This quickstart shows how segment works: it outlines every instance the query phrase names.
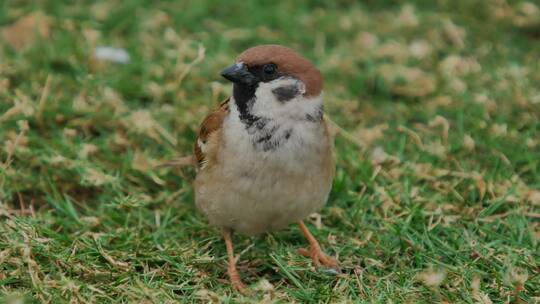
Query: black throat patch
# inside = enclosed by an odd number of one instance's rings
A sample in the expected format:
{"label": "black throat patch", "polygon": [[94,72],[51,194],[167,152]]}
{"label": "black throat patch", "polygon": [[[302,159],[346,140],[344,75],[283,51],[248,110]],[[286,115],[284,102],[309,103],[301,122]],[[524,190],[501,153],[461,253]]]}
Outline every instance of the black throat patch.
{"label": "black throat patch", "polygon": [[251,114],[251,108],[253,105],[255,96],[255,92],[258,86],[258,83],[252,86],[248,86],[235,84],[233,86],[233,94],[234,100],[236,104],[240,114],[240,120],[245,124],[247,128],[252,126],[256,122],[262,118]]}
{"label": "black throat patch", "polygon": [[244,125],[247,132],[250,135],[252,143],[254,149],[265,152],[275,150],[288,141],[293,133],[293,129],[282,129],[280,125],[277,125],[273,119],[268,118],[255,115],[251,113],[252,108],[255,101],[255,93],[257,86],[252,87],[248,87],[234,84],[233,91],[234,100],[239,112],[239,116],[240,120]]}

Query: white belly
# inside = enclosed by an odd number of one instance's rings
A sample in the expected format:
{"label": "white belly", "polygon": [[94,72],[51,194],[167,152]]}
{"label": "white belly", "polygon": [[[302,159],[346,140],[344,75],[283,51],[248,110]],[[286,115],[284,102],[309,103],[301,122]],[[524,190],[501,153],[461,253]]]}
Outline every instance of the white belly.
{"label": "white belly", "polygon": [[[275,174],[267,176],[262,172],[258,174],[246,174],[233,180],[228,179],[227,176],[221,176],[217,179],[212,178],[213,182],[220,180],[219,184],[207,185],[197,188],[197,204],[207,216],[211,224],[224,228],[228,228],[244,234],[255,234],[282,228],[291,223],[302,219],[321,208],[325,203],[330,187],[330,182],[321,183],[320,179],[312,178],[320,172],[308,172],[303,176],[288,176]],[[201,176],[197,181],[201,181],[205,177]]]}
{"label": "white belly", "polygon": [[[285,130],[293,130],[289,139],[274,150],[268,151],[258,150],[253,147],[253,142],[247,133],[239,133],[229,126],[223,134],[224,146],[220,152],[218,161],[220,165],[207,168],[198,173],[195,184],[197,206],[203,211],[213,225],[251,235],[283,228],[289,224],[303,219],[323,207],[330,191],[333,175],[333,162],[330,155],[332,147],[330,142],[323,140],[325,132],[323,124],[307,122],[288,126],[280,126]],[[233,120],[226,123],[235,124]]]}

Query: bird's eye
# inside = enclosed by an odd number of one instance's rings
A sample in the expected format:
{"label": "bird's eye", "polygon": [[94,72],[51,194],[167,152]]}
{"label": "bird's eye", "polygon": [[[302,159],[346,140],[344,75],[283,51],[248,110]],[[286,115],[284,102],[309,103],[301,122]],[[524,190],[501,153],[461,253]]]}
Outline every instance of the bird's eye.
{"label": "bird's eye", "polygon": [[263,72],[268,75],[271,75],[275,73],[277,68],[275,64],[267,64],[263,66]]}

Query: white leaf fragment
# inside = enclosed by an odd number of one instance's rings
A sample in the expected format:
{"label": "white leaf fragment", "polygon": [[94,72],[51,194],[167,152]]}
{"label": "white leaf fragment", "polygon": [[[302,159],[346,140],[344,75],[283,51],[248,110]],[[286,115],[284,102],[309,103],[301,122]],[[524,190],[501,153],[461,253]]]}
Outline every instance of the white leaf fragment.
{"label": "white leaf fragment", "polygon": [[94,53],[95,58],[99,60],[115,62],[116,63],[120,63],[124,64],[130,62],[130,55],[125,49],[121,48],[117,48],[106,46],[99,46],[95,48]]}

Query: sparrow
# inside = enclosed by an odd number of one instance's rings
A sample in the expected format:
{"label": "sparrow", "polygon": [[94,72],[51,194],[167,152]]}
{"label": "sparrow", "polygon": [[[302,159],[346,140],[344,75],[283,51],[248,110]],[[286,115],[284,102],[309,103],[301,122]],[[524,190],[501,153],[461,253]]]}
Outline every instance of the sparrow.
{"label": "sparrow", "polygon": [[197,171],[194,183],[195,203],[211,224],[221,230],[225,242],[228,258],[228,276],[233,288],[242,292],[246,288],[237,269],[233,248],[232,233],[237,233],[249,236],[273,231],[287,227],[290,223],[297,223],[309,244],[309,250],[299,249],[299,253],[312,259],[314,265],[339,269],[337,260],[323,252],[318,242],[309,231],[303,220],[324,206],[329,195],[335,170],[334,146],[328,123],[323,114],[323,77],[314,64],[290,48],[278,45],[259,45],[246,50],[238,56],[236,62],[222,71],[220,75],[232,83],[232,95],[203,120],[194,147]]}

